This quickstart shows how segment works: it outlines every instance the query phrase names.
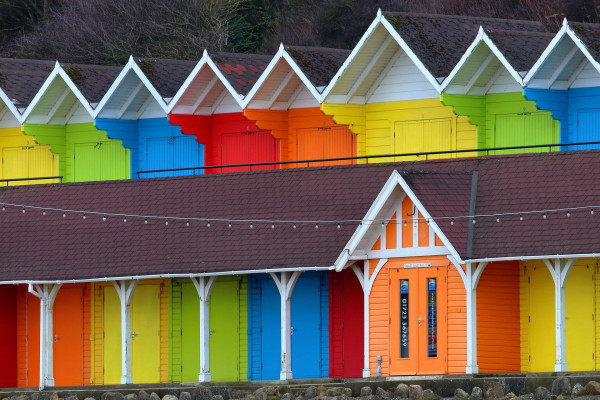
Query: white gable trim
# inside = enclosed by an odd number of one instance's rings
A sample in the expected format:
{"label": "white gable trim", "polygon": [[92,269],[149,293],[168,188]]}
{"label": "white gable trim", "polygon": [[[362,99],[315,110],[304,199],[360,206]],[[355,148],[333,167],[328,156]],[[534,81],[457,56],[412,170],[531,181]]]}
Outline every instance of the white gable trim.
{"label": "white gable trim", "polygon": [[570,26],[569,26],[565,17],[561,28],[544,51],[538,60],[524,78],[524,86],[528,85],[531,80],[535,79],[535,75],[551,54],[562,38],[567,36],[572,40],[574,44],[582,53],[595,69],[600,73],[600,64],[592,56],[583,42],[577,36]]}
{"label": "white gable trim", "polygon": [[18,125],[22,124],[22,115],[15,106],[11,99],[7,96],[5,92],[0,87],[0,98],[5,104],[5,105],[10,111],[13,115],[17,121]]}
{"label": "white gable trim", "polygon": [[263,85],[267,80],[275,67],[280,60],[285,60],[290,67],[318,102],[320,103],[322,95],[311,82],[294,60],[285,49],[283,44],[280,44],[279,49],[250,91],[244,99],[242,108],[246,108]]}
{"label": "white gable trim", "polygon": [[34,98],[24,112],[20,120],[21,123],[25,123],[27,119],[41,100],[53,82],[56,77],[60,76],[67,86],[70,91],[74,94],[81,104],[89,114],[90,116],[94,117],[94,111],[88,101],[76,86],[57,60],[54,68],[40,89],[36,94]]}
{"label": "white gable trim", "polygon": [[490,50],[519,85],[523,86],[523,78],[506,59],[505,57],[485,32],[483,28],[480,26],[478,33],[475,39],[468,48],[463,55],[456,66],[453,69],[446,79],[442,82],[441,91],[443,91],[451,84],[455,77],[460,71],[471,57],[476,48],[482,43],[485,43]]}
{"label": "white gable trim", "polygon": [[439,227],[436,221],[430,215],[406,182],[399,173],[395,169],[390,176],[358,227],[338,257],[334,264],[335,270],[339,272],[346,267],[353,257],[361,241],[375,224],[374,220],[381,211],[386,203],[390,198],[395,188],[399,185],[404,192],[411,200],[423,217],[429,221],[429,226],[440,239],[450,254],[457,260],[461,260],[459,254]]}
{"label": "white gable trim", "polygon": [[217,76],[242,110],[244,109],[244,96],[238,93],[232,86],[210,57],[206,49],[205,49],[201,58],[188,77],[168,105],[166,109],[166,113],[171,113],[178,103],[185,92],[193,82],[203,66],[208,65],[216,76]]}
{"label": "white gable trim", "polygon": [[122,82],[130,71],[134,72],[143,84],[149,91],[151,95],[156,101],[166,114],[167,112],[167,104],[142,71],[134,60],[132,55],[129,60],[111,86],[98,104],[93,114],[93,118],[96,118],[102,111],[112,96],[120,86]]}

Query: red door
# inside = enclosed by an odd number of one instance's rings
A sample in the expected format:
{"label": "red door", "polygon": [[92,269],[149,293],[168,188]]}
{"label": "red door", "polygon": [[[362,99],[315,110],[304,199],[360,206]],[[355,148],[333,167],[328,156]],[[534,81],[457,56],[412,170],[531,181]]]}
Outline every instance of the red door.
{"label": "red door", "polygon": [[[254,131],[256,132],[230,133],[225,133],[221,135],[221,165],[248,164],[253,163],[274,162],[279,161],[279,141],[274,138],[268,131]],[[222,172],[250,171],[249,166],[240,167],[222,168]],[[279,165],[269,165],[265,166],[257,166],[250,169],[254,170],[275,169]]]}
{"label": "red door", "polygon": [[4,388],[17,386],[17,332],[16,328],[17,324],[17,286],[11,285],[2,285],[0,287],[1,323],[3,327],[0,331],[0,387]]}
{"label": "red door", "polygon": [[340,273],[336,272],[330,272],[330,317],[331,321],[330,334],[330,378],[336,378],[361,377],[364,357],[364,313],[362,288],[358,279],[351,269],[347,269]]}

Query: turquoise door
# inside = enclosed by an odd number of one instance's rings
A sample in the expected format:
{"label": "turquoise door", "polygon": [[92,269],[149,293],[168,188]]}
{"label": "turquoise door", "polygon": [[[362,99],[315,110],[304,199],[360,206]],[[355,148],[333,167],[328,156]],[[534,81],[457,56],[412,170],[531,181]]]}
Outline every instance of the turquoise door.
{"label": "turquoise door", "polygon": [[321,344],[320,337],[320,279],[317,277],[301,277],[296,284],[292,293],[291,316],[292,336],[291,334],[292,356],[292,371],[294,379],[321,378],[320,363],[321,358],[320,354]]}

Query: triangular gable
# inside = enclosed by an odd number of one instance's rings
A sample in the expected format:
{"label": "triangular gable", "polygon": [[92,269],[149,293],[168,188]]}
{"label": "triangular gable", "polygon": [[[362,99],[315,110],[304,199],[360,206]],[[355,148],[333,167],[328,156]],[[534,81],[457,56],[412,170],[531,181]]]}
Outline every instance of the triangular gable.
{"label": "triangular gable", "polygon": [[305,74],[285,48],[283,44],[281,44],[278,51],[270,62],[265,70],[244,100],[244,108],[259,109],[269,109],[284,110],[288,109],[302,91],[307,91],[312,95],[313,99],[307,99],[305,107],[313,107],[318,106],[321,102],[321,94],[317,88],[313,85]]}
{"label": "triangular gable", "polygon": [[480,27],[477,36],[446,79],[442,83],[441,90],[450,94],[482,95],[492,91],[495,83],[504,78],[500,90],[511,92],[519,91],[523,87],[522,77],[508,61],[482,27]]}
{"label": "triangular gable", "polygon": [[583,87],[600,86],[600,64],[592,55],[585,44],[577,35],[564,18],[563,25],[524,79],[524,85],[532,88],[564,90],[573,87]]}
{"label": "triangular gable", "polygon": [[[323,92],[322,101],[339,104],[365,104],[369,102],[378,102],[430,98],[438,96],[441,90],[439,82],[430,72],[379,10],[377,16],[353,50],[348,58]],[[387,74],[393,75],[393,68],[404,69],[403,73],[398,75],[395,84],[389,85],[394,79],[390,76],[390,82],[384,81]]]}
{"label": "triangular gable", "polygon": [[169,104],[168,109],[168,113],[193,115],[210,115],[218,111],[217,108],[221,103],[225,102],[229,105],[229,109],[220,112],[241,112],[244,107],[244,96],[237,93],[231,84],[225,77],[222,72],[211,58],[205,49],[203,55],[197,64]]}
{"label": "triangular gable", "polygon": [[17,127],[21,126],[22,120],[22,115],[6,93],[0,88],[0,98],[2,101],[2,105],[0,105],[0,128]]}
{"label": "triangular gable", "polygon": [[60,125],[70,122],[91,122],[93,117],[94,111],[89,103],[60,64],[57,61],[55,67],[42,86],[21,117],[21,123],[39,124]]}
{"label": "triangular gable", "polygon": [[[434,220],[400,173],[396,169],[391,175],[354,233],[346,245],[334,264],[336,271],[340,271],[358,260],[376,258],[384,258],[386,253],[395,257],[408,257],[418,255],[448,255],[462,263],[460,255],[448,238],[441,229],[438,223]],[[396,249],[395,251],[371,250],[375,239],[385,230],[386,226],[392,215],[400,212],[402,201],[406,196],[415,207],[415,215],[423,222],[428,221],[428,227],[442,244],[424,247],[415,247],[404,249]],[[402,217],[395,222],[402,224]]]}
{"label": "triangular gable", "polygon": [[167,103],[152,84],[131,55],[130,59],[113,83],[96,108],[94,114],[94,118],[138,119],[142,117],[150,118],[165,117],[167,113]]}

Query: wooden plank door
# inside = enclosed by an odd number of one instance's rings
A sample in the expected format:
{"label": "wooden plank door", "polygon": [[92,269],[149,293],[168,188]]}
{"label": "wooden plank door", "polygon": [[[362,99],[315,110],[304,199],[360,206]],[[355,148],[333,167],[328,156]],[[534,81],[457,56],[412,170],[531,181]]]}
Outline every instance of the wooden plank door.
{"label": "wooden plank door", "polygon": [[[423,151],[448,151],[453,149],[452,119],[449,118],[445,119],[423,120]],[[434,159],[455,157],[453,154],[447,153],[448,154],[428,155],[426,159]]]}
{"label": "wooden plank door", "polygon": [[545,265],[539,265],[534,267],[528,268],[529,274],[528,278],[530,298],[529,299],[530,303],[529,324],[530,372],[553,372],[556,359],[555,344],[555,322],[554,282],[550,273]]}
{"label": "wooden plank door", "polygon": [[131,305],[132,369],[133,383],[155,383],[160,382],[160,373],[159,369],[160,363],[160,285],[152,284],[146,285],[138,285],[135,289]]}
{"label": "wooden plank door", "polygon": [[103,384],[119,384],[121,376],[121,321],[120,317],[121,313],[119,297],[114,287],[105,285],[102,289],[104,302],[103,306],[104,318],[103,324],[104,328],[103,342],[104,346],[104,375]]}
{"label": "wooden plank door", "polygon": [[228,279],[226,280],[216,281],[212,291],[210,305],[210,368],[213,381],[235,381],[239,380],[239,294],[240,279]]}
{"label": "wooden plank door", "polygon": [[200,347],[199,338],[200,334],[199,321],[199,297],[196,289],[192,282],[181,284],[181,377],[182,382],[197,382],[199,373],[199,357]]}
{"label": "wooden plank door", "polygon": [[348,269],[341,273],[342,287],[342,368],[342,377],[362,377],[362,373],[364,358],[364,304],[362,288],[358,279],[352,270]]}
{"label": "wooden plank door", "polygon": [[84,316],[84,303],[85,287],[81,285],[72,287],[64,286],[59,290],[54,305],[53,319],[54,361],[54,374],[56,386],[67,386],[84,385]]}
{"label": "wooden plank door", "polygon": [[261,360],[261,375],[259,379],[264,380],[275,380],[279,379],[281,366],[280,358],[281,344],[280,311],[280,296],[276,285],[272,278],[268,277],[260,281],[260,288],[261,294],[260,298],[261,304],[260,310],[261,340],[261,348],[260,352]]}
{"label": "wooden plank door", "polygon": [[595,371],[595,314],[595,296],[594,265],[573,265],[567,280],[565,291],[566,307],[566,351],[568,371]]}
{"label": "wooden plank door", "polygon": [[302,277],[301,275],[296,284],[292,293],[291,310],[291,343],[292,371],[294,379],[321,378],[320,365],[320,352],[321,348],[320,333],[320,279],[317,277]]}
{"label": "wooden plank door", "polygon": [[[574,141],[581,142],[600,141],[600,109],[586,109],[577,111],[577,134]],[[565,148],[568,150],[576,150],[595,149],[600,148],[600,145],[582,145]]]}

